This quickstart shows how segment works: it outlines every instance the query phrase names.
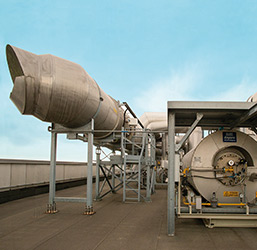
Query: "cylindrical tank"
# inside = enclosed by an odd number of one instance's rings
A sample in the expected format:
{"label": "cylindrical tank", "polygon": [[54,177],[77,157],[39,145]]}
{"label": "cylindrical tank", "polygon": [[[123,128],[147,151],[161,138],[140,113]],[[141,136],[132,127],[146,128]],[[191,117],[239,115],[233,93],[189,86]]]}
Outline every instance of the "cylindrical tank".
{"label": "cylindrical tank", "polygon": [[252,202],[256,199],[257,193],[257,182],[256,178],[257,168],[257,156],[256,152],[257,146],[257,142],[248,135],[239,131],[236,130],[232,131],[218,131],[206,137],[199,143],[197,147],[193,149],[185,155],[182,161],[183,163],[183,168],[189,168],[188,182],[207,200],[210,201],[214,195],[218,200],[219,203],[238,203],[242,201],[247,202]]}
{"label": "cylindrical tank", "polygon": [[[106,130],[110,130],[121,129],[124,118],[123,111],[119,106],[118,102],[106,94],[81,66],[77,64],[52,55],[37,55],[23,50],[7,44],[6,49],[7,60],[10,72],[14,85],[10,98],[14,103],[22,114],[30,114],[44,121],[56,123],[68,128],[76,128],[84,126],[93,118],[95,122],[95,129]],[[105,137],[110,133],[97,133],[96,137]]]}

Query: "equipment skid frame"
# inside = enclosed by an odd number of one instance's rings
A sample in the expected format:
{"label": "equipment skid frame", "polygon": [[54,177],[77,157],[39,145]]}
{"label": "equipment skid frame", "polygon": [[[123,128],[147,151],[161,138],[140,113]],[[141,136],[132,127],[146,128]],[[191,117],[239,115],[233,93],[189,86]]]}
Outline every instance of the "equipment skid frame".
{"label": "equipment skid frame", "polygon": [[[179,156],[179,151],[187,139],[197,126],[210,130],[221,130],[225,129],[230,130],[236,128],[250,128],[257,134],[256,125],[257,127],[257,103],[233,102],[202,102],[180,101],[169,101],[167,106],[168,108],[168,143],[169,147],[168,158],[168,174],[167,221],[167,230],[168,236],[175,236],[175,218],[196,218],[203,219],[207,228],[220,227],[257,227],[257,207],[251,207],[246,203],[240,206],[234,206],[237,204],[232,204],[224,206],[218,206],[214,208],[206,206],[200,201],[194,203],[194,204],[182,202],[181,185],[180,161],[176,161]],[[180,142],[176,145],[175,138],[175,128],[181,126],[189,128]]]}

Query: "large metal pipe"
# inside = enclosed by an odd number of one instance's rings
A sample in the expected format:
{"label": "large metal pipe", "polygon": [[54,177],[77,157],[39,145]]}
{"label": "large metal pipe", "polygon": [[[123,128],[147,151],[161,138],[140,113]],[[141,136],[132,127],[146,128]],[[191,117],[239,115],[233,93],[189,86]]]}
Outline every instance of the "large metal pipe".
{"label": "large metal pipe", "polygon": [[[68,128],[75,128],[84,126],[94,117],[96,130],[110,130],[121,129],[124,119],[123,110],[115,100],[104,92],[93,79],[80,65],[52,55],[37,55],[13,46],[7,44],[6,49],[7,61],[14,86],[12,91],[10,97],[21,113],[32,115],[43,121],[57,123]],[[96,137],[106,137],[110,133],[95,134]]]}

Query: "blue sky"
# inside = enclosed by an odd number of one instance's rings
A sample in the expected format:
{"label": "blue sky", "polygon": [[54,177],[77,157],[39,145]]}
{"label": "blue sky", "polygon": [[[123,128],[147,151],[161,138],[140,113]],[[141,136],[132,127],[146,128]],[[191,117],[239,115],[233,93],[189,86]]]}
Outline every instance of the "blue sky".
{"label": "blue sky", "polygon": [[[79,64],[94,78],[106,93],[119,100],[128,102],[138,116],[147,111],[165,111],[167,100],[225,100],[244,101],[257,90],[257,2],[246,0],[242,1],[232,0],[221,1],[191,0],[160,0],[156,1],[146,0],[111,0],[107,1],[71,0],[25,0],[0,0],[0,89],[1,107],[0,138],[1,142],[0,151],[0,158],[49,159],[50,145],[50,135],[47,131],[48,124],[42,122],[33,117],[21,115],[10,100],[9,95],[12,88],[12,84],[6,62],[5,51],[6,44],[10,44],[38,54],[52,54],[70,60]],[[86,146],[80,142],[71,142],[62,137],[59,142],[58,160],[86,160]]]}

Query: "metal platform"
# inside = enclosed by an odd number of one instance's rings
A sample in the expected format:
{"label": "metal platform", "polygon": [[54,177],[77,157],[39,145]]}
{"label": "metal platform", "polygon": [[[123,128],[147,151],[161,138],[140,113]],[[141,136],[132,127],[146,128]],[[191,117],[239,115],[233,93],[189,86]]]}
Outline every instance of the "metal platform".
{"label": "metal platform", "polygon": [[199,121],[198,126],[213,129],[222,127],[226,128],[243,127],[249,127],[256,126],[257,122],[257,103],[253,102],[202,102],[180,101],[168,101],[168,111],[174,113],[176,117],[175,126],[191,126],[195,120],[197,112],[203,115],[203,118]]}

